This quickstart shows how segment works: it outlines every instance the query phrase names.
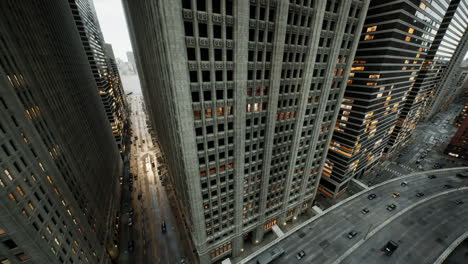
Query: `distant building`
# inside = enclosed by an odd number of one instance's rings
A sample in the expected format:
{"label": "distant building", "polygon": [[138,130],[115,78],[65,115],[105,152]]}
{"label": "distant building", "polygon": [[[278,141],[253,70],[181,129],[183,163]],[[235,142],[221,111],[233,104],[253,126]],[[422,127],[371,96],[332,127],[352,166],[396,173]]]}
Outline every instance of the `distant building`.
{"label": "distant building", "polygon": [[464,121],[461,124],[457,131],[452,138],[446,149],[444,153],[448,154],[448,155],[466,160],[468,160],[468,117],[465,117]]}
{"label": "distant building", "polygon": [[[127,108],[124,95],[121,91],[120,78],[118,71],[113,71],[112,66],[107,63],[104,45],[104,40],[94,6],[93,0],[70,0],[68,2],[79,33],[80,35],[83,47],[87,55],[88,61],[94,76],[98,91],[100,95],[109,121],[111,125],[114,136],[117,146],[122,153],[125,149],[124,139],[127,137],[124,127],[127,122],[127,115],[125,112]],[[110,51],[113,57],[112,48]],[[114,82],[118,79],[118,84]]]}
{"label": "distant building", "polygon": [[124,168],[100,97],[96,92],[96,82],[89,65],[68,1],[59,0],[37,1],[4,0],[0,2],[0,207],[0,263],[25,263],[46,264],[81,263],[112,264],[111,256],[116,257],[117,219],[120,200],[118,179]]}
{"label": "distant building", "polygon": [[333,130],[369,1],[256,1],[188,1],[123,0],[127,16],[145,101],[151,120],[158,132],[185,221],[191,232],[191,238],[202,263],[218,263],[223,258],[239,255],[251,243],[259,243],[274,225],[282,226],[296,221],[312,207],[331,135]]}
{"label": "distant building", "polygon": [[137,73],[137,69],[136,67],[135,60],[133,52],[128,51],[126,54],[127,54],[127,57],[129,65],[130,66],[132,71],[135,73]]}

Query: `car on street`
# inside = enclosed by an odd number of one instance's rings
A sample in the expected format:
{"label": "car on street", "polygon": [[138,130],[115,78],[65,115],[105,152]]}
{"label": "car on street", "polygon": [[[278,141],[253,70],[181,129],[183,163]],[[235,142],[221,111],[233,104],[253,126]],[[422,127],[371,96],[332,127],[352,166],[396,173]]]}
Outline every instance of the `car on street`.
{"label": "car on street", "polygon": [[129,209],[128,213],[131,217],[134,213],[134,209],[132,207],[131,209]]}
{"label": "car on street", "polygon": [[391,240],[387,242],[387,243],[381,250],[385,255],[390,256],[392,255],[394,251],[398,248],[399,245],[395,242]]}
{"label": "car on street", "polygon": [[453,188],[453,186],[449,184],[445,184],[444,187],[444,188],[449,189]]}
{"label": "car on street", "polygon": [[392,197],[395,198],[399,197],[400,195],[401,194],[397,192],[393,192],[395,193],[392,193]]}
{"label": "car on street", "polygon": [[401,181],[401,186],[407,186],[408,184],[408,182],[404,181],[402,183]]}
{"label": "car on street", "polygon": [[465,203],[461,200],[455,200],[455,202],[457,205],[461,205]]}
{"label": "car on street", "polygon": [[370,200],[372,200],[376,198],[377,196],[377,195],[373,193],[374,194],[370,194],[366,197]]}
{"label": "car on street", "polygon": [[389,211],[394,211],[392,210],[396,209],[396,205],[394,204],[390,204],[388,205],[387,205],[386,209]]}
{"label": "car on street", "polygon": [[296,259],[300,260],[301,259],[306,255],[304,251],[302,250],[296,254]]}
{"label": "car on street", "polygon": [[166,231],[166,225],[165,221],[162,221],[161,227],[162,233],[166,233],[167,229]]}
{"label": "car on street", "polygon": [[130,227],[134,225],[133,224],[132,218],[129,218],[128,223],[129,228]]}
{"label": "car on street", "polygon": [[416,197],[423,197],[424,195],[424,193],[418,192],[416,195]]}
{"label": "car on street", "polygon": [[357,234],[357,232],[356,231],[353,231],[349,232],[347,237],[350,239],[354,238]]}
{"label": "car on street", "polygon": [[365,209],[362,209],[361,213],[362,211],[362,214],[366,214],[369,213],[370,210],[367,208],[363,208]]}
{"label": "car on street", "polygon": [[462,171],[464,172],[456,173],[456,175],[457,177],[462,178],[468,178],[468,171]]}
{"label": "car on street", "polygon": [[438,177],[435,175],[428,175],[429,180],[430,179],[434,179]]}
{"label": "car on street", "polygon": [[128,249],[130,252],[134,250],[134,241],[132,240],[128,242]]}

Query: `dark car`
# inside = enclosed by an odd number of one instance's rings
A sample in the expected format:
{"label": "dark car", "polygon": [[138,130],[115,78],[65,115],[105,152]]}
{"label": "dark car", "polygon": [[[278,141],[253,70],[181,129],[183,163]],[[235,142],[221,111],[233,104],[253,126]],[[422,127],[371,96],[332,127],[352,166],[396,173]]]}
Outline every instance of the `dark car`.
{"label": "dark car", "polygon": [[364,208],[364,210],[363,208],[361,212],[364,214],[366,214],[370,212],[371,211],[367,208]]}
{"label": "dark car", "polygon": [[161,227],[162,233],[166,233],[167,229],[166,231],[166,224],[164,220],[161,225]]}
{"label": "dark car", "polygon": [[430,179],[434,179],[438,177],[435,175],[428,175],[429,180]]}
{"label": "dark car", "polygon": [[128,242],[128,249],[129,251],[133,251],[134,249],[134,241],[132,240]]}
{"label": "dark car", "polygon": [[393,211],[396,207],[396,205],[394,204],[391,204],[387,205],[386,209],[389,211]]}
{"label": "dark car", "polygon": [[300,260],[301,259],[305,256],[305,252],[302,250],[296,254],[296,259]]}
{"label": "dark car", "polygon": [[372,200],[376,198],[378,196],[375,194],[370,194],[370,196],[369,194],[367,198],[370,200]]}
{"label": "dark car", "polygon": [[457,205],[461,205],[465,203],[461,200],[455,200],[455,202]]}
{"label": "dark car", "polygon": [[416,195],[416,197],[423,197],[424,195],[424,193],[418,192]]}
{"label": "dark car", "polygon": [[453,188],[453,186],[449,184],[445,184],[444,187],[444,188],[449,189]]}
{"label": "dark car", "polygon": [[357,234],[357,232],[356,231],[353,231],[349,232],[347,237],[350,239],[354,238]]}
{"label": "dark car", "polygon": [[389,241],[388,241],[386,245],[381,249],[385,255],[390,256],[392,255],[394,251],[398,248],[399,245],[395,242],[391,240]]}

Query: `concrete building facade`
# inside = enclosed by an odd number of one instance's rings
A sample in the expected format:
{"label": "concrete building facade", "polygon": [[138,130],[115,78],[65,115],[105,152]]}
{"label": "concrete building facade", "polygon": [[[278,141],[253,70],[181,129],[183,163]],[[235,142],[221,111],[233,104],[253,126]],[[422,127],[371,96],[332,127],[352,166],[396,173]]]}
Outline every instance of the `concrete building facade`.
{"label": "concrete building facade", "polygon": [[60,263],[111,263],[111,255],[115,256],[117,208],[120,201],[118,179],[122,172],[122,162],[100,99],[96,92],[97,88],[68,3],[60,0],[41,1],[13,1],[7,0],[0,3],[0,125],[0,263],[35,263],[39,264]]}
{"label": "concrete building facade", "polygon": [[146,105],[168,162],[170,174],[194,245],[202,263],[214,263],[230,256],[238,256],[249,243],[259,243],[274,225],[284,226],[294,221],[311,207],[317,190],[322,168],[359,37],[368,5],[368,1],[312,1],[308,0],[288,1],[230,1],[181,0],[174,1],[123,1],[126,13]]}
{"label": "concrete building facade", "polygon": [[[449,6],[449,1],[414,1],[410,0],[400,1],[391,1],[371,0],[365,23],[344,97],[325,166],[322,181],[323,192],[330,196],[335,198],[344,192],[351,178],[360,176],[373,168],[388,149],[388,144],[392,144],[394,129],[402,127],[403,122],[398,119],[402,113],[409,113],[412,105],[419,100],[418,92],[413,93],[417,86],[416,79],[431,46],[442,23],[446,12]],[[411,104],[405,109],[405,103],[410,96]]]}

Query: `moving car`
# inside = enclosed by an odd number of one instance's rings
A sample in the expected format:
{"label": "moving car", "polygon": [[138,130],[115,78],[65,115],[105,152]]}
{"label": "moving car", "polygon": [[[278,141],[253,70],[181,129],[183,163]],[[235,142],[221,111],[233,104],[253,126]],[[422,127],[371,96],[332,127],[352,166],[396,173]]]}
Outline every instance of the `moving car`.
{"label": "moving car", "polygon": [[370,212],[371,211],[367,208],[364,208],[364,210],[363,208],[361,212],[364,214],[366,214]]}
{"label": "moving car", "polygon": [[416,195],[416,197],[420,197],[424,196],[424,193],[418,192]]}
{"label": "moving car", "polygon": [[389,211],[393,211],[396,207],[396,205],[394,204],[391,204],[387,205],[386,209]]}
{"label": "moving car", "polygon": [[434,179],[438,177],[435,175],[428,175],[429,180],[430,179]]}
{"label": "moving car", "polygon": [[129,251],[133,251],[134,247],[134,241],[132,240],[128,242],[128,249]]}
{"label": "moving car", "polygon": [[354,238],[357,234],[357,232],[356,231],[352,231],[348,233],[348,238],[350,239]]}
{"label": "moving car", "polygon": [[305,252],[302,250],[296,254],[296,259],[300,260],[301,259],[305,256]]}
{"label": "moving car", "polygon": [[372,200],[376,198],[378,196],[375,194],[370,194],[370,196],[369,194],[367,198],[370,200]]}
{"label": "moving car", "polygon": [[461,205],[465,203],[464,202],[460,200],[455,200],[455,202],[457,205]]}
{"label": "moving car", "polygon": [[464,171],[462,172],[456,173],[456,176],[462,178],[468,178],[468,171]]}
{"label": "moving car", "polygon": [[409,184],[405,181],[404,180],[401,184],[401,186],[406,186]]}
{"label": "moving car", "polygon": [[445,183],[444,188],[448,189],[453,188],[453,186],[449,184],[446,184]]}
{"label": "moving car", "polygon": [[398,248],[399,245],[395,242],[391,240],[389,241],[388,241],[386,245],[381,249],[385,255],[390,256],[392,255],[394,251]]}
{"label": "moving car", "polygon": [[162,233],[166,233],[166,225],[165,221],[162,221],[161,227]]}
{"label": "moving car", "polygon": [[394,192],[393,194],[392,192],[392,197],[395,198],[399,197],[400,195],[400,193]]}

